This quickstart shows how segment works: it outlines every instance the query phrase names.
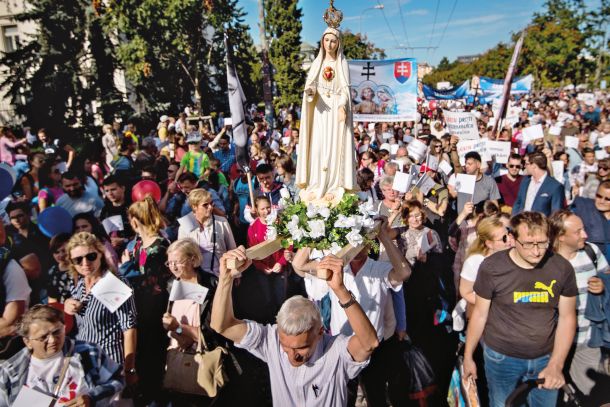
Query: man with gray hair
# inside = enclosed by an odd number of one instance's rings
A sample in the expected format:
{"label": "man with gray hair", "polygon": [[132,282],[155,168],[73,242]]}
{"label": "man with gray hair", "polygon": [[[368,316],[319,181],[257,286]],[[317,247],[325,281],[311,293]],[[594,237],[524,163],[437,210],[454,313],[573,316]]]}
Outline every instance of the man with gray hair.
{"label": "man with gray hair", "polygon": [[[220,261],[220,276],[212,307],[211,328],[234,342],[236,346],[245,349],[268,364],[271,381],[273,406],[346,406],[348,380],[355,378],[368,363],[370,356],[379,343],[373,326],[352,294],[343,283],[343,261],[333,256],[328,256],[321,260],[316,268],[332,272],[327,284],[339,300],[355,335],[349,336],[343,335],[331,336],[324,333],[320,315],[314,304],[300,295],[288,299],[282,306],[277,316],[277,325],[263,325],[252,321],[235,319],[231,294],[235,272],[239,273],[247,269],[252,262],[248,259],[244,248],[241,246],[224,254]],[[229,270],[226,263],[230,259],[243,264],[236,270]]]}

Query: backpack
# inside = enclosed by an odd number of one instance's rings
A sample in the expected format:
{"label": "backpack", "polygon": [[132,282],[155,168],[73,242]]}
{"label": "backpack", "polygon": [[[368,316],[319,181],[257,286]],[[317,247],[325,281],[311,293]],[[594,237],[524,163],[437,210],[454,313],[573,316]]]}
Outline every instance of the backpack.
{"label": "backpack", "polygon": [[597,270],[598,259],[596,254],[593,248],[590,243],[585,243],[584,250],[587,255],[591,260],[594,266],[595,270]]}

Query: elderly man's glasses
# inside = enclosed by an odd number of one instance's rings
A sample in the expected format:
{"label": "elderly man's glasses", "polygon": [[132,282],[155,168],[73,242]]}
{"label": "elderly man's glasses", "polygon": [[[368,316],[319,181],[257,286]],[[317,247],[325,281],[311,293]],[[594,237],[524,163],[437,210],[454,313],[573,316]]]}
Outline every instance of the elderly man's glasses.
{"label": "elderly man's glasses", "polygon": [[65,330],[63,326],[61,326],[56,329],[41,336],[37,338],[29,338],[30,340],[35,341],[46,343],[52,337],[56,338],[60,338],[65,332]]}
{"label": "elderly man's glasses", "polygon": [[85,259],[89,262],[93,262],[98,259],[99,254],[96,252],[91,252],[83,256],[79,256],[71,258],[71,262],[76,265],[81,265],[84,259]]}

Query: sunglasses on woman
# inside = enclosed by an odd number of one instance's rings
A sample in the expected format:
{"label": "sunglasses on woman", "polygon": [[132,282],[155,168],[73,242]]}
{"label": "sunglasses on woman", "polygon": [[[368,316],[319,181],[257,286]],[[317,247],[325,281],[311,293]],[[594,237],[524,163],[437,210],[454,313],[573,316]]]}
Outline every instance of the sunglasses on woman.
{"label": "sunglasses on woman", "polygon": [[71,258],[71,262],[76,265],[81,265],[83,260],[84,259],[85,259],[89,262],[94,262],[98,257],[98,253],[96,252],[91,252],[83,256],[79,256]]}

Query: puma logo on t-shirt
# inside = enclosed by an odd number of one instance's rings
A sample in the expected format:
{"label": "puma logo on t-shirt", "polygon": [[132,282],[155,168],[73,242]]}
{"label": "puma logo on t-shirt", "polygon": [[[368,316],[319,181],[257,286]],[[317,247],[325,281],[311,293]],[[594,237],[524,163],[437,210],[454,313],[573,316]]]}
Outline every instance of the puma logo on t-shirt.
{"label": "puma logo on t-shirt", "polygon": [[554,297],[553,287],[557,280],[552,280],[549,286],[541,282],[535,282],[534,289],[541,290],[545,291],[515,292],[513,294],[514,303],[549,303],[549,294],[553,299]]}

